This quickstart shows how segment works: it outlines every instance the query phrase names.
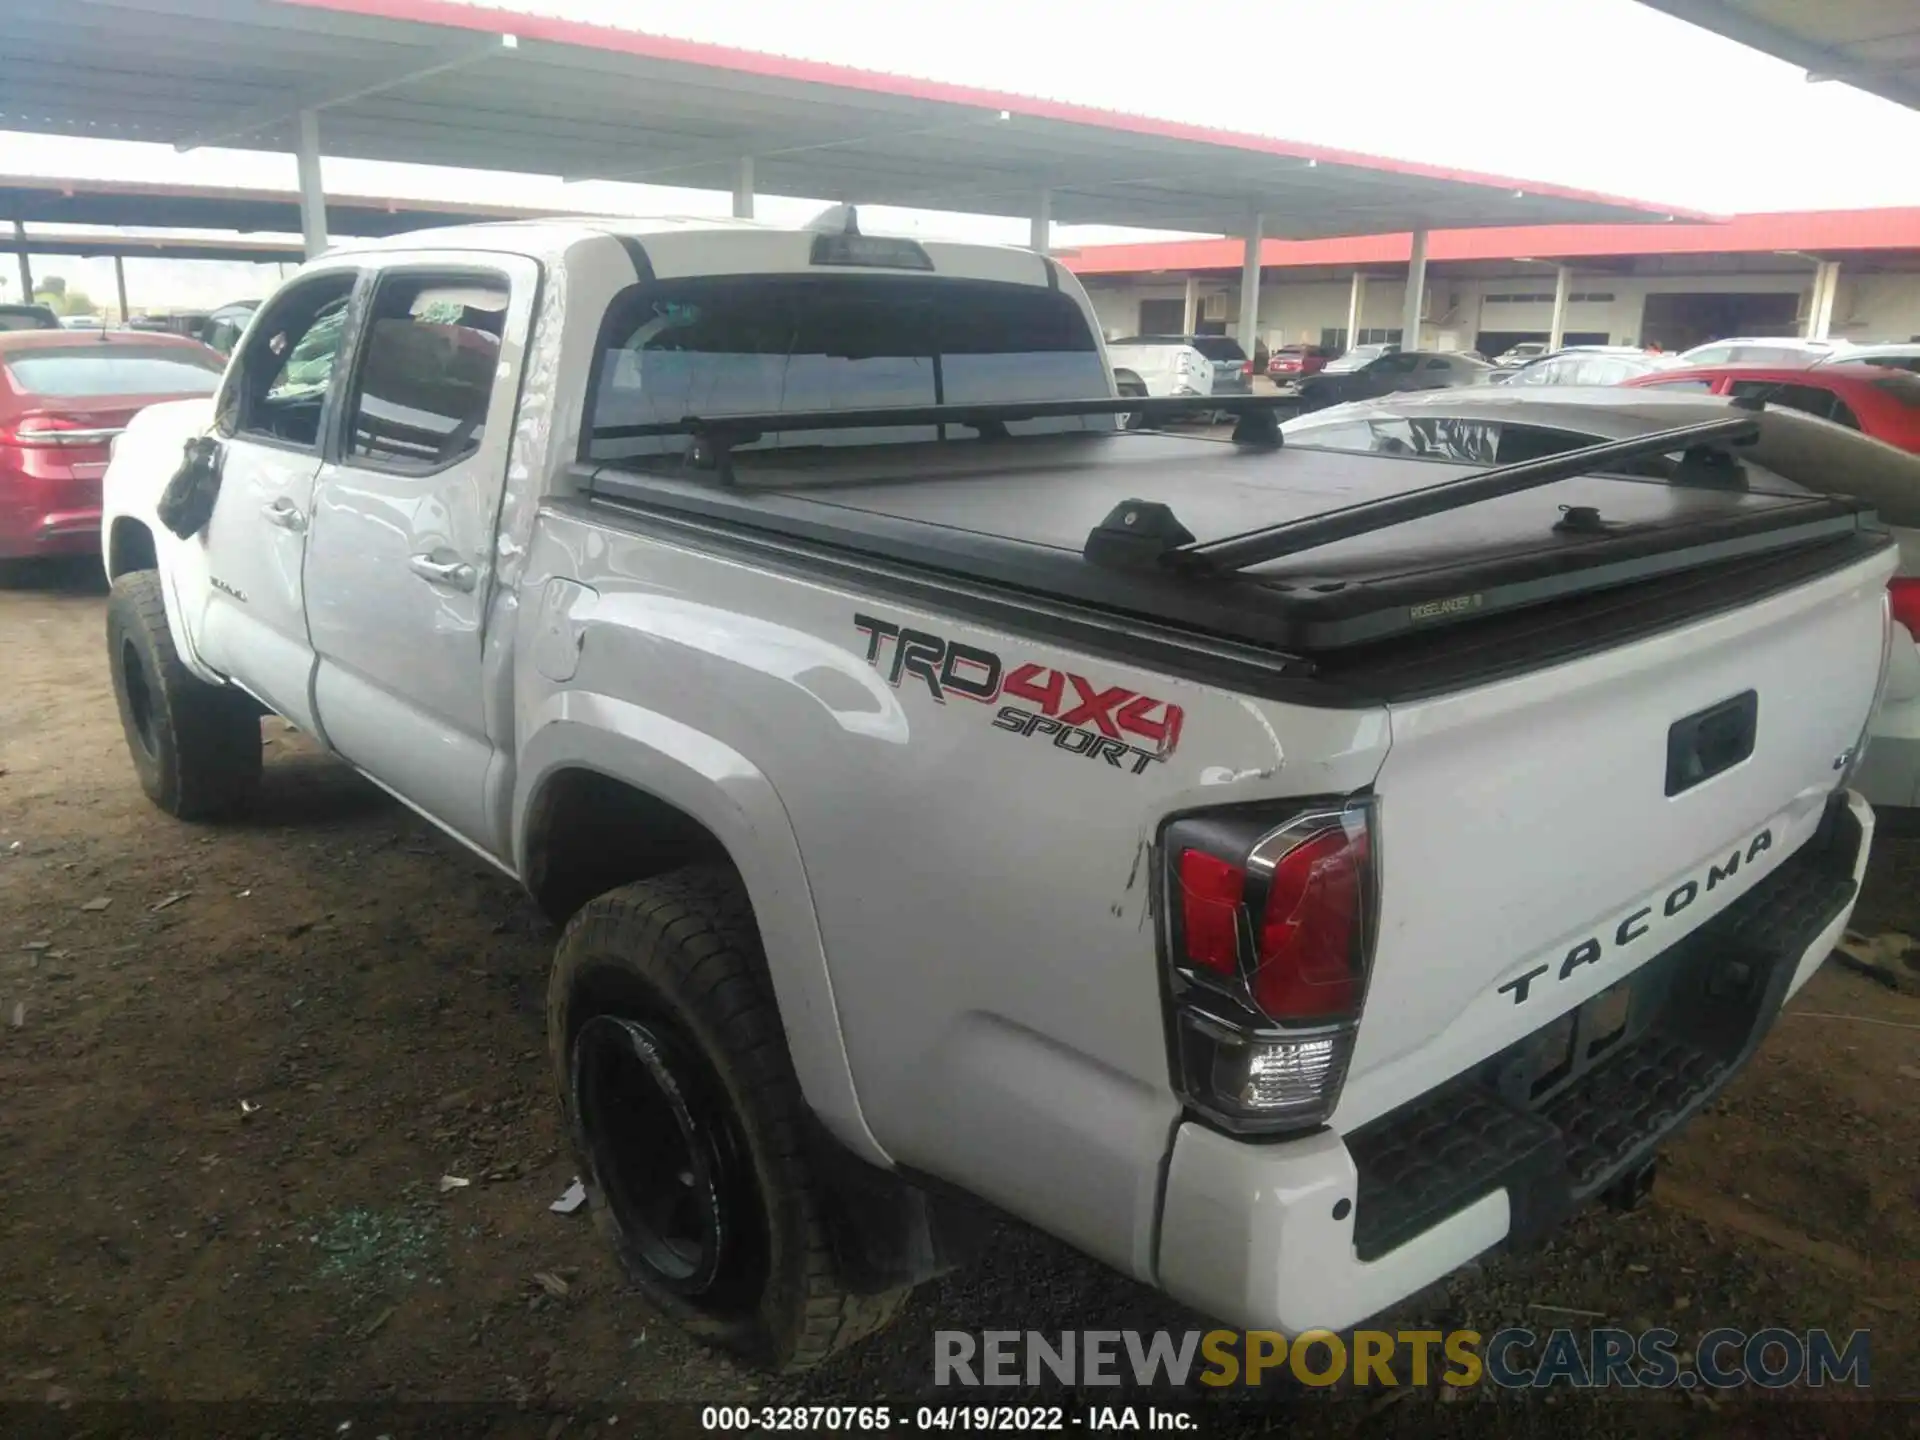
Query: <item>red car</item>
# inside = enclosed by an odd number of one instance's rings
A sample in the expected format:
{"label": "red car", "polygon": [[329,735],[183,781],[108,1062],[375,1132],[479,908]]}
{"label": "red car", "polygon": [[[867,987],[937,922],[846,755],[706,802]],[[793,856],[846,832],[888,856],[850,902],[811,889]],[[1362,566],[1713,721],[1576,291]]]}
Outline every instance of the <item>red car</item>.
{"label": "red car", "polygon": [[1280,347],[1271,352],[1267,369],[1268,377],[1276,381],[1288,382],[1321,372],[1333,356],[1333,352],[1319,345],[1300,344]]}
{"label": "red car", "polygon": [[1732,396],[1760,396],[1767,404],[1791,407],[1850,427],[1909,452],[1920,453],[1920,375],[1867,364],[1830,363],[1811,368],[1740,365],[1683,368],[1657,371],[1623,382],[1631,387],[1690,391]]}
{"label": "red car", "polygon": [[217,388],[224,365],[223,356],[197,341],[170,336],[124,332],[25,330],[0,333],[0,565],[22,559],[99,553],[101,483],[113,440],[142,407],[160,401],[209,395]]}

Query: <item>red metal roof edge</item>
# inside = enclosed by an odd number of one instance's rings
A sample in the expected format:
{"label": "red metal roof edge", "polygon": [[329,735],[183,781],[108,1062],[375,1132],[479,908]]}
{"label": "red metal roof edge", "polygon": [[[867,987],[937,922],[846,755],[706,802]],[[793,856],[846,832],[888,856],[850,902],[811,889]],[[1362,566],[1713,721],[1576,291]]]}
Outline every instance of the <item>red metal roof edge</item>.
{"label": "red metal roof edge", "polygon": [[608,51],[762,77],[917,100],[966,106],[1150,137],[1212,145],[1322,163],[1344,165],[1405,177],[1525,192],[1545,197],[1624,208],[1656,217],[1708,223],[1718,217],[1683,207],[1563,186],[1300,143],[1015,94],[656,35],[599,24],[507,10],[455,0],[277,0],[294,7],[353,14],[367,18],[514,35],[523,39]]}
{"label": "red metal roof edge", "polygon": [[[1636,225],[1564,225],[1437,231],[1429,237],[1428,261],[1534,259],[1802,251],[1810,252],[1920,250],[1920,206],[1877,209],[1742,214],[1714,224]],[[1057,257],[1079,275],[1198,270],[1238,270],[1244,246],[1237,238],[1081,247]],[[1266,241],[1260,259],[1264,267],[1348,266],[1405,264],[1410,256],[1411,236],[1402,233],[1305,241]]]}

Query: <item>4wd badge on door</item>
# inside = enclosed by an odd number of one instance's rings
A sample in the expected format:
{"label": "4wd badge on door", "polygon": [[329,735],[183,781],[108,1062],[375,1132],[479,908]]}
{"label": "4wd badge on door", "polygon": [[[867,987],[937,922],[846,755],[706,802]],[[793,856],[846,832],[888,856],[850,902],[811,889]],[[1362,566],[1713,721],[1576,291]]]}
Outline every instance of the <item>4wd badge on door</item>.
{"label": "4wd badge on door", "polygon": [[999,707],[992,725],[1023,737],[1048,739],[1059,751],[1139,775],[1151,764],[1165,759],[1177,749],[1184,713],[1180,706],[1118,686],[1102,687],[1077,674],[1030,662],[1009,667],[999,655],[987,650],[856,613],[854,626],[867,637],[866,659],[897,688],[907,676],[924,683],[934,701],[944,704],[949,695]]}

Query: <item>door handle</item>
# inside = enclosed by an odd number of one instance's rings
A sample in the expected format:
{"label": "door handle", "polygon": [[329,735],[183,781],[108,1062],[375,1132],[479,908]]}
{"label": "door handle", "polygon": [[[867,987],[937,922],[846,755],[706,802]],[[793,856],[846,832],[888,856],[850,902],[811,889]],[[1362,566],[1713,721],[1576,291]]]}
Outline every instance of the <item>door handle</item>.
{"label": "door handle", "polygon": [[456,559],[442,559],[433,554],[414,554],[409,559],[409,567],[414,574],[436,586],[466,592],[474,591],[477,579],[477,571],[473,565]]}
{"label": "door handle", "polygon": [[268,522],[280,528],[297,533],[303,532],[306,527],[306,518],[298,508],[284,498],[278,498],[262,507],[262,513]]}

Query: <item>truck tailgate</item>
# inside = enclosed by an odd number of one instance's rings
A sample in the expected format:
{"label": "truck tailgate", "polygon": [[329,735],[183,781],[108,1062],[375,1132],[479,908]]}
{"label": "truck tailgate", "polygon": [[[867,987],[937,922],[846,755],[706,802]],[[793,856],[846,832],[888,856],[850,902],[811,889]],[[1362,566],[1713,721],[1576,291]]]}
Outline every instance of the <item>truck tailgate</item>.
{"label": "truck tailgate", "polygon": [[1391,706],[1391,747],[1376,784],[1381,891],[1377,947],[1352,1066],[1333,1124],[1347,1131],[1458,1074],[1616,982],[1742,895],[1810,837],[1865,725],[1884,653],[1886,586],[1895,556],[1889,552],[1723,615],[1496,684]]}

